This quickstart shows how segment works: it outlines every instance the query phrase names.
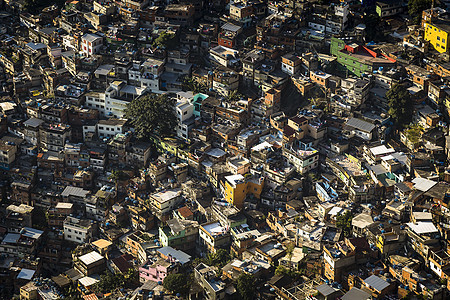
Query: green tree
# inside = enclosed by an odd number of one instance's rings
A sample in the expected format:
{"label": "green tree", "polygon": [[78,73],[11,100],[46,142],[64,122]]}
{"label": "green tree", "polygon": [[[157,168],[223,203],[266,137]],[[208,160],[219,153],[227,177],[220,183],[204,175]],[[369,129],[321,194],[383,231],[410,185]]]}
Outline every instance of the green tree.
{"label": "green tree", "polygon": [[206,85],[199,82],[190,77],[185,76],[182,85],[182,89],[185,91],[191,91],[195,93],[195,94],[200,93],[205,93],[208,91],[208,87]]}
{"label": "green tree", "polygon": [[275,275],[286,275],[292,278],[293,278],[297,277],[297,273],[294,271],[283,266],[284,265],[279,265],[275,270]]}
{"label": "green tree", "polygon": [[404,86],[399,84],[395,84],[386,94],[386,97],[388,101],[389,109],[389,113],[395,125],[402,128],[409,124],[411,121],[413,113],[413,106],[410,94]]}
{"label": "green tree", "polygon": [[234,102],[239,100],[245,97],[236,90],[233,90],[226,98],[226,100],[230,102]]}
{"label": "green tree", "polygon": [[176,35],[177,34],[165,31],[164,31],[154,40],[152,45],[154,48],[158,47],[168,49],[173,48],[177,46],[177,40]]}
{"label": "green tree", "polygon": [[80,294],[77,289],[73,286],[69,286],[65,294],[65,298],[63,299],[74,300],[82,299],[82,298]]}
{"label": "green tree", "polygon": [[423,128],[420,124],[413,124],[409,126],[407,130],[406,128],[405,131],[406,136],[408,139],[412,144],[416,144],[420,142],[421,140]]}
{"label": "green tree", "polygon": [[116,200],[118,200],[119,194],[119,183],[128,179],[129,178],[127,174],[121,170],[113,170],[108,178],[109,180],[114,181],[115,185],[116,196]]}
{"label": "green tree", "polygon": [[294,242],[290,242],[287,246],[286,250],[286,254],[289,260],[289,268],[292,269],[292,262],[293,252],[295,248],[295,244]]}
{"label": "green tree", "polygon": [[218,267],[219,268],[223,268],[231,259],[230,252],[224,249],[220,249],[213,253],[208,254],[206,264]]}
{"label": "green tree", "polygon": [[382,38],[382,32],[379,27],[381,22],[379,15],[375,13],[370,13],[372,14],[366,14],[363,16],[362,23],[366,25],[366,30],[365,28],[366,36],[366,42],[378,40]]}
{"label": "green tree", "polygon": [[243,273],[238,277],[237,282],[237,289],[243,300],[250,300],[254,298],[256,293],[256,282],[254,276],[246,273]]}
{"label": "green tree", "polygon": [[125,118],[129,119],[134,128],[136,133],[139,138],[147,138],[152,134],[160,136],[168,136],[174,133],[174,130],[177,124],[177,121],[174,110],[175,100],[164,94],[164,95],[149,94],[135,99],[130,103],[129,103],[125,111]]}
{"label": "green tree", "polygon": [[102,293],[106,293],[111,292],[115,290],[127,287],[128,288],[133,288],[138,286],[139,282],[138,272],[134,268],[130,268],[129,270],[124,273],[119,272],[114,274],[108,271],[104,274],[100,276],[100,281],[95,284],[93,288],[94,292]]}
{"label": "green tree", "polygon": [[432,0],[409,0],[408,3],[408,11],[414,22],[414,23],[418,24],[421,22],[422,12],[422,11],[430,8],[432,4]]}
{"label": "green tree", "polygon": [[163,285],[164,288],[173,293],[176,294],[176,293],[185,294],[189,291],[190,287],[190,283],[189,279],[186,275],[182,274],[169,274],[164,278]]}
{"label": "green tree", "polygon": [[336,220],[336,226],[341,229],[345,237],[349,237],[351,236],[352,226],[352,220],[353,216],[351,212],[352,211],[347,211],[343,214],[341,214],[337,215]]}
{"label": "green tree", "polygon": [[32,213],[32,223],[34,227],[38,229],[45,230],[48,226],[47,220],[48,220],[46,213],[43,209],[35,206]]}

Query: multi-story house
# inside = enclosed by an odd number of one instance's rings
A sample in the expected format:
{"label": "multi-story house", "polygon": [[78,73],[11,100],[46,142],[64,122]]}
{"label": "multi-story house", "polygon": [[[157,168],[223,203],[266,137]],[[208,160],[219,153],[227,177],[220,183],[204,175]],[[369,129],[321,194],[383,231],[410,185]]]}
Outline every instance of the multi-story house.
{"label": "multi-story house", "polygon": [[237,90],[239,86],[239,74],[227,68],[219,67],[214,71],[213,80],[213,89],[223,96],[230,96],[233,92]]}
{"label": "multi-story house", "polygon": [[76,269],[80,272],[86,276],[88,276],[94,274],[99,274],[104,271],[106,270],[106,259],[96,251],[92,251],[77,258],[77,259],[75,263],[75,269]]}
{"label": "multi-story house", "polygon": [[281,70],[286,73],[292,76],[293,75],[299,72],[301,68],[301,58],[296,55],[293,53],[288,53],[290,54],[283,55],[281,59]]}
{"label": "multi-story house", "polygon": [[97,129],[98,137],[101,138],[111,138],[115,136],[116,134],[120,133],[124,133],[124,126],[127,120],[123,119],[117,119],[111,118],[107,120],[99,120],[97,124]]}
{"label": "multi-story house", "polygon": [[230,48],[221,46],[220,45],[218,46],[210,49],[209,53],[210,51],[211,60],[218,65],[220,65],[226,67],[232,67],[239,64],[239,60],[237,56],[238,56],[239,52]]}
{"label": "multi-story house", "polygon": [[104,114],[109,116],[113,116],[116,118],[121,118],[124,116],[124,112],[127,106],[132,100],[137,98],[143,95],[146,90],[146,88],[128,85],[123,81],[113,81],[110,85],[105,92],[105,110]]}
{"label": "multi-story house", "polygon": [[194,105],[189,102],[185,100],[177,100],[175,107],[175,113],[177,117],[178,124],[176,129],[177,135],[180,139],[187,140],[189,139],[189,130],[193,127],[194,123]]}
{"label": "multi-story house", "polygon": [[106,116],[105,99],[105,93],[102,93],[91,91],[85,94],[85,96],[86,102],[85,100],[85,105],[90,108],[95,109],[99,111],[100,115],[104,117]]}
{"label": "multi-story house", "polygon": [[94,171],[97,171],[101,172],[103,171],[106,164],[107,156],[106,152],[107,152],[105,148],[97,147],[92,147],[89,149],[89,153],[90,165]]}
{"label": "multi-story house", "polygon": [[161,242],[162,246],[169,246],[179,250],[188,252],[192,252],[198,244],[197,245],[197,240],[199,233],[199,226],[197,221],[185,220],[175,218],[167,221],[167,225],[159,228],[159,238]]}
{"label": "multi-story house", "polygon": [[139,230],[147,231],[153,228],[155,222],[154,217],[150,211],[148,209],[134,206],[128,206],[128,212],[130,216],[132,229]]}
{"label": "multi-story house", "polygon": [[229,230],[229,225],[222,226],[220,222],[214,221],[200,225],[199,230],[199,243],[202,249],[208,251],[206,252],[215,253],[219,249],[223,249],[229,247],[231,240],[231,236]]}
{"label": "multi-story house", "polygon": [[243,208],[244,202],[249,195],[253,195],[255,198],[259,199],[264,185],[264,178],[260,177],[245,177],[240,174],[225,176],[223,182],[221,182],[220,187],[222,193],[226,201],[239,208]]}
{"label": "multi-story house", "polygon": [[185,264],[190,261],[190,256],[187,254],[179,250],[177,250],[171,247],[164,247],[157,250],[154,256],[149,257],[148,261],[139,267],[139,274],[140,282],[144,282],[150,280],[156,282],[162,282],[166,276],[170,274],[179,272],[179,267]]}
{"label": "multi-story house", "polygon": [[382,18],[392,17],[393,16],[401,13],[405,10],[405,6],[403,2],[401,1],[377,1],[376,4],[376,11],[378,15]]}
{"label": "multi-story house", "polygon": [[70,139],[71,135],[71,128],[69,125],[59,124],[49,124],[45,123],[40,126],[39,132],[39,147],[44,150],[48,150],[58,152],[63,151],[66,141]]}
{"label": "multi-story house", "polygon": [[407,236],[408,234],[407,246],[414,250],[427,261],[433,251],[436,252],[440,250],[439,237],[440,237],[439,232],[432,222],[419,222],[415,223],[407,223]]}
{"label": "multi-story house", "polygon": [[194,275],[196,280],[199,284],[204,290],[204,295],[205,299],[212,300],[225,299],[226,295],[225,289],[226,287],[225,283],[220,279],[215,270],[215,268],[208,266],[201,262],[194,270]]}
{"label": "multi-story house", "polygon": [[252,15],[254,10],[252,4],[247,2],[235,2],[230,5],[229,15],[230,13],[230,18],[234,20],[239,22],[243,27],[247,27],[251,25]]}
{"label": "multi-story house", "polygon": [[0,143],[0,169],[9,170],[11,166],[11,164],[15,161],[17,152],[17,145],[13,144],[12,142],[8,142],[1,140]]}
{"label": "multi-story house", "polygon": [[27,142],[33,145],[38,145],[39,143],[39,128],[44,122],[43,120],[36,118],[31,118],[24,122],[24,137]]}
{"label": "multi-story house", "polygon": [[0,244],[0,252],[10,256],[23,256],[36,254],[36,250],[39,246],[42,240],[43,231],[28,227],[25,227],[20,230],[20,233],[9,233],[4,236],[2,241]]}
{"label": "multi-story house", "polygon": [[312,170],[317,168],[318,166],[319,155],[319,151],[306,144],[300,143],[298,146],[286,145],[282,149],[284,157],[296,168],[297,172],[301,174],[305,174]]}
{"label": "multi-story house", "polygon": [[150,157],[151,151],[151,147],[149,143],[143,142],[133,141],[135,142],[131,142],[129,146],[126,150],[126,162],[130,165],[135,166],[139,168],[146,167],[148,164]]}
{"label": "multi-story house", "polygon": [[189,26],[193,23],[194,19],[195,12],[195,8],[193,5],[189,4],[171,4],[167,6],[166,7],[164,11],[164,16],[165,18],[169,23],[184,26]]}
{"label": "multi-story house", "polygon": [[82,219],[74,218],[76,217],[67,216],[65,220],[63,225],[64,235],[64,239],[68,241],[82,244],[88,242],[92,239],[94,233],[95,225],[92,220]]}
{"label": "multi-story house", "polygon": [[331,42],[330,51],[332,55],[337,56],[337,61],[340,66],[342,66],[342,71],[359,76],[364,73],[371,73],[380,69],[386,68],[387,69],[394,67],[396,63],[396,60],[384,54],[375,51],[366,46],[362,46],[355,43],[351,43],[347,44],[342,40],[332,37]]}
{"label": "multi-story house", "polygon": [[181,203],[182,200],[181,195],[181,189],[174,189],[172,190],[167,190],[155,193],[150,195],[150,200],[151,206],[154,211],[156,216],[161,220],[166,220],[170,216],[171,212],[177,205]]}
{"label": "multi-story house", "polygon": [[449,48],[449,40],[450,28],[448,20],[435,20],[431,21],[422,23],[425,30],[424,39],[429,42],[434,49],[440,53],[448,52]]}
{"label": "multi-story house", "polygon": [[91,56],[99,53],[103,45],[103,38],[100,36],[96,34],[89,33],[84,35],[81,38],[81,52],[86,56]]}

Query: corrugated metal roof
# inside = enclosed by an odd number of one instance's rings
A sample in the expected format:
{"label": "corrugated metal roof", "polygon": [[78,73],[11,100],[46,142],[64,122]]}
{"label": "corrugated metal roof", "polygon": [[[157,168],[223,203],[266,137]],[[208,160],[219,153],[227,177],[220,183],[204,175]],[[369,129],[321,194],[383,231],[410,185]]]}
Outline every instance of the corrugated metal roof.
{"label": "corrugated metal roof", "polygon": [[98,253],[99,252],[93,251],[89,253],[79,257],[80,262],[81,261],[87,266],[100,260],[105,258]]}
{"label": "corrugated metal roof", "polygon": [[23,268],[17,276],[17,279],[31,280],[32,279],[34,274],[35,274],[35,270],[27,269]]}
{"label": "corrugated metal roof", "polygon": [[414,178],[412,181],[414,184],[414,188],[420,191],[425,192],[429,190],[434,186],[438,183],[437,182],[423,178],[417,177],[418,178]]}
{"label": "corrugated metal roof", "polygon": [[169,256],[170,256],[176,260],[177,260],[182,264],[184,264],[190,261],[191,257],[191,256],[187,254],[182,251],[175,249],[169,246],[168,246],[158,249],[157,251],[163,255],[168,257]]}
{"label": "corrugated metal roof", "polygon": [[437,233],[439,231],[438,230],[432,222],[418,222],[416,223],[407,223],[408,227],[409,227],[417,234]]}
{"label": "corrugated metal roof", "polygon": [[61,194],[63,197],[74,196],[80,197],[83,198],[87,196],[90,192],[79,187],[67,186]]}
{"label": "corrugated metal roof", "polygon": [[342,297],[341,300],[367,300],[371,299],[371,295],[364,291],[355,287],[354,287]]}
{"label": "corrugated metal roof", "polygon": [[230,23],[226,23],[221,27],[223,31],[224,30],[229,31],[236,32],[241,29],[241,27]]}
{"label": "corrugated metal roof", "polygon": [[371,132],[375,127],[376,126],[372,124],[363,120],[355,118],[352,118],[347,121],[346,125],[352,127],[361,131],[367,132]]}
{"label": "corrugated metal roof", "polygon": [[316,287],[317,291],[323,295],[323,296],[327,297],[327,296],[332,294],[337,291],[339,290],[337,289],[336,289],[325,283]]}
{"label": "corrugated metal roof", "polygon": [[364,280],[364,282],[366,285],[371,287],[378,291],[382,291],[389,286],[389,283],[384,280],[381,278],[375,275],[372,275]]}

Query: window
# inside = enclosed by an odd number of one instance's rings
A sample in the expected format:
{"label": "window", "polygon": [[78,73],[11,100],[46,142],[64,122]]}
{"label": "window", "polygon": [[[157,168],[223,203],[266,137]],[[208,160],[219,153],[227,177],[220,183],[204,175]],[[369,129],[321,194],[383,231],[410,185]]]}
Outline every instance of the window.
{"label": "window", "polygon": [[440,41],[440,37],[438,35],[437,40]]}

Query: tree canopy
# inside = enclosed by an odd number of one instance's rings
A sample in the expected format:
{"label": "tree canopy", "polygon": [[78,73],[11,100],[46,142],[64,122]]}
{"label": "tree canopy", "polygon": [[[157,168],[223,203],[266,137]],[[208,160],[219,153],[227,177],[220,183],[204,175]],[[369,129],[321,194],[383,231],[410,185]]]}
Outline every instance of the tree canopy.
{"label": "tree canopy", "polygon": [[163,287],[169,291],[176,294],[176,293],[185,294],[189,291],[190,285],[189,279],[186,275],[179,273],[177,274],[170,274],[165,277],[163,283]]}
{"label": "tree canopy", "polygon": [[351,212],[352,211],[347,211],[343,214],[341,214],[337,215],[336,220],[336,226],[339,228],[341,228],[343,233],[345,237],[347,237],[351,236],[352,228],[352,220],[353,216]]}
{"label": "tree canopy", "polygon": [[411,122],[413,111],[413,107],[410,94],[404,86],[399,84],[395,84],[386,94],[386,97],[388,101],[389,109],[389,113],[395,125],[403,128]]}
{"label": "tree canopy", "polygon": [[422,11],[430,8],[432,4],[432,0],[409,0],[408,3],[408,11],[413,20],[416,24],[419,24],[421,20],[422,15]]}
{"label": "tree canopy", "polygon": [[108,178],[116,183],[120,181],[123,181],[128,179],[129,178],[127,174],[121,170],[113,170]]}
{"label": "tree canopy", "polygon": [[297,271],[290,269],[292,268],[286,268],[285,266],[281,265],[279,265],[275,270],[275,275],[286,275],[292,278],[296,278],[299,277],[300,273],[296,272]]}
{"label": "tree canopy", "polygon": [[237,282],[237,289],[243,300],[250,300],[254,298],[256,293],[256,282],[254,276],[246,273],[243,273],[238,277]]}
{"label": "tree canopy", "polygon": [[171,33],[166,31],[164,31],[154,40],[152,46],[156,48],[157,47],[163,48],[167,49],[176,47],[177,43],[177,39],[175,33]]}
{"label": "tree canopy", "polygon": [[135,269],[131,268],[127,272],[123,273],[118,273],[114,274],[110,272],[106,273],[100,277],[100,281],[95,284],[93,288],[94,291],[100,293],[108,293],[113,291],[117,289],[124,288],[124,287],[131,288],[135,286],[139,283],[139,278],[138,273]]}
{"label": "tree canopy", "polygon": [[379,15],[375,13],[370,13],[372,14],[366,14],[363,16],[362,23],[366,25],[366,30],[365,28],[366,36],[366,41],[368,42],[381,39],[383,36],[382,32],[379,28],[381,21]]}
{"label": "tree canopy", "polygon": [[174,133],[177,122],[174,109],[175,100],[171,99],[166,95],[149,94],[135,99],[127,106],[125,113],[125,118],[129,119],[138,137],[143,138],[148,137],[152,134],[163,136],[168,136]]}
{"label": "tree canopy", "polygon": [[195,93],[205,93],[208,91],[208,87],[206,85],[199,82],[195,80],[191,77],[186,76],[183,81],[182,85],[182,89],[185,91],[192,91]]}
{"label": "tree canopy", "polygon": [[224,249],[220,249],[214,253],[210,253],[207,257],[206,264],[209,265],[215,266],[219,268],[222,268],[230,261],[231,257],[229,251],[228,251]]}

